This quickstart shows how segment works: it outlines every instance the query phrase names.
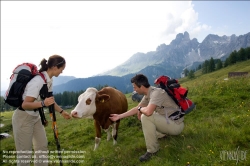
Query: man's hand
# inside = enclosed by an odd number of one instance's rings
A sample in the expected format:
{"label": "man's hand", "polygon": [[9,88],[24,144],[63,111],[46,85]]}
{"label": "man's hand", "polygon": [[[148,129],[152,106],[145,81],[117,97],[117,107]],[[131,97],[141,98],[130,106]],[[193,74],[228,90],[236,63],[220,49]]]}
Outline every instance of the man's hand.
{"label": "man's hand", "polygon": [[138,120],[142,121],[141,120],[141,116],[142,114],[139,110],[137,113]]}

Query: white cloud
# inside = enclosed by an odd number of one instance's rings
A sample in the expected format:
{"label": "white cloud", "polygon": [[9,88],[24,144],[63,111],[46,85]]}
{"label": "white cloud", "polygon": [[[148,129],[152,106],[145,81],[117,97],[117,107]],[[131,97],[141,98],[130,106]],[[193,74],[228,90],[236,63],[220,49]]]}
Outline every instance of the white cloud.
{"label": "white cloud", "polygon": [[198,22],[198,15],[193,9],[192,3],[187,1],[135,1],[137,2],[129,1],[92,1],[25,1],[9,1],[2,1],[1,7],[1,89],[6,89],[11,72],[16,65],[25,61],[33,62],[38,65],[43,58],[47,58],[53,54],[58,54],[64,56],[67,62],[67,66],[63,74],[82,78],[91,76],[113,68],[124,62],[137,52],[146,52],[155,50],[157,46],[163,43],[169,44],[175,37],[177,33],[189,32],[192,38],[196,37],[204,30],[209,29],[209,26]]}
{"label": "white cloud", "polygon": [[[198,20],[198,13],[194,11],[192,2],[185,1],[187,2],[173,3],[177,6],[171,6],[170,10],[167,10],[166,19],[166,23],[164,27],[165,28],[161,35],[162,43],[164,43],[169,44],[176,36],[176,34],[185,32],[186,30],[190,35],[191,39],[200,37],[200,34],[205,31],[205,32],[212,28],[211,27],[205,24],[201,24]],[[204,37],[203,35],[202,38]]]}

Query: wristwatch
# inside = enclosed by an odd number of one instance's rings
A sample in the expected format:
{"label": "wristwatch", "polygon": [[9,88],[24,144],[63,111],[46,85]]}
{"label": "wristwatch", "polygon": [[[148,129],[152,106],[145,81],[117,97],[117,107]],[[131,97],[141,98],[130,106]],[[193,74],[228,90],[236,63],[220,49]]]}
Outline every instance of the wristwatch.
{"label": "wristwatch", "polygon": [[141,110],[142,107],[140,106],[136,109],[138,109],[138,111],[142,113]]}

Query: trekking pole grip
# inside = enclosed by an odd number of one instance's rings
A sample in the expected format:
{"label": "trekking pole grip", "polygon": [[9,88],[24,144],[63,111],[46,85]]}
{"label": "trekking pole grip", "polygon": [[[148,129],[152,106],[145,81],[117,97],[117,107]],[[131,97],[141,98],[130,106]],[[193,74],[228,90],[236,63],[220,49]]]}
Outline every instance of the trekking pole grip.
{"label": "trekking pole grip", "polygon": [[[49,112],[52,113],[53,117],[53,121],[56,121],[55,111],[54,106],[54,104],[53,104],[49,106]],[[53,92],[48,92],[48,97],[49,97],[53,96]]]}
{"label": "trekking pole grip", "polygon": [[48,96],[46,97],[50,97],[53,96],[53,92],[48,92]]}

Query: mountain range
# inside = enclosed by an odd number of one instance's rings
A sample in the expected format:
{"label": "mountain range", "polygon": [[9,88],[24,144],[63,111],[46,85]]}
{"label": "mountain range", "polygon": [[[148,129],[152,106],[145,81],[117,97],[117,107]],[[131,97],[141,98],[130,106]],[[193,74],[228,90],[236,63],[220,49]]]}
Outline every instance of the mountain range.
{"label": "mountain range", "polygon": [[[191,40],[188,32],[187,32],[177,34],[176,38],[168,45],[164,44],[159,45],[156,49],[156,51],[152,51],[145,54],[143,53],[136,53],[129,59],[121,65],[111,70],[102,74],[104,75],[123,76],[127,74],[140,72],[140,70],[145,70],[147,67],[156,66],[160,67],[160,75],[164,70],[166,74],[176,78],[180,77],[182,70],[186,67],[192,68],[195,64],[204,62],[206,60],[212,57],[215,59],[224,59],[228,57],[230,53],[241,48],[245,48],[250,46],[250,32],[244,35],[236,36],[237,35],[225,36],[221,36],[209,34],[200,44],[195,37]],[[155,73],[156,75],[159,73]]]}
{"label": "mountain range", "polygon": [[84,90],[89,87],[95,87],[107,85],[115,87],[119,90],[125,93],[134,91],[133,90],[130,80],[135,74],[140,73],[145,74],[148,78],[151,85],[153,85],[154,80],[158,77],[162,75],[167,75],[173,78],[180,78],[182,73],[185,68],[192,69],[196,68],[198,65],[211,58],[225,60],[234,50],[238,51],[241,47],[242,48],[250,47],[250,32],[246,34],[238,36],[234,35],[228,36],[220,36],[213,34],[209,34],[200,44],[196,38],[191,40],[188,32],[186,32],[177,34],[175,39],[171,41],[170,45],[161,44],[157,47],[155,51],[151,51],[146,53],[136,53],[130,58],[122,64],[107,72],[101,73],[97,76],[86,78],[79,78],[70,80],[66,83],[54,86],[54,93],[61,93],[64,91],[77,91]]}
{"label": "mountain range", "polygon": [[213,34],[209,34],[200,44],[196,38],[190,39],[189,32],[186,32],[177,34],[175,39],[168,45],[164,44],[160,44],[155,51],[151,51],[146,53],[136,53],[130,58],[122,64],[109,71],[87,78],[79,78],[62,76],[55,78],[53,89],[54,93],[61,93],[65,91],[79,91],[84,90],[89,87],[95,87],[108,85],[116,88],[124,93],[132,92],[133,90],[130,80],[135,74],[140,73],[145,74],[148,78],[151,85],[153,85],[154,80],[161,75],[167,75],[173,78],[180,78],[182,73],[185,68],[191,69],[195,69],[198,65],[211,58],[224,60],[235,50],[237,51],[241,48],[250,47],[250,32],[246,34],[238,36],[234,35],[228,36],[220,36]]}

